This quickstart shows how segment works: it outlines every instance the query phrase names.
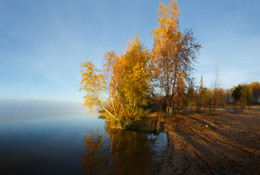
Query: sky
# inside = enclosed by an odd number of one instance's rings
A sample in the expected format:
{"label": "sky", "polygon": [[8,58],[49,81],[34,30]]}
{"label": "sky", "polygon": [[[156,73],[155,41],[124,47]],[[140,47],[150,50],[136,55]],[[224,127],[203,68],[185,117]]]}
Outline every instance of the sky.
{"label": "sky", "polygon": [[[104,52],[112,50],[120,54],[125,51],[128,40],[132,40],[137,33],[141,40],[150,51],[153,44],[152,30],[157,26],[158,8],[160,1],[155,0],[46,0],[0,0],[0,99],[12,99],[52,100],[78,102],[82,101],[83,93],[78,92],[80,85],[80,64],[91,60],[101,69],[104,59]],[[240,83],[249,83],[253,81],[260,81],[260,20],[260,0],[243,1],[239,0],[220,0],[216,1],[202,0],[179,0],[178,4],[181,11],[180,26],[182,30],[192,28],[195,36],[203,47],[198,58],[199,63],[195,65],[194,76],[198,83],[202,74],[205,86],[210,87],[214,78],[215,70],[218,69],[221,88],[229,88]],[[170,1],[163,0],[164,4]]]}

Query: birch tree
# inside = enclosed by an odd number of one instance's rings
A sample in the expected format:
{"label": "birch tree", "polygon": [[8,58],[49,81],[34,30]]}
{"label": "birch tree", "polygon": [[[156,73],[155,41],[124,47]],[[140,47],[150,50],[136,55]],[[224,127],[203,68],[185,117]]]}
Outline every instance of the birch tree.
{"label": "birch tree", "polygon": [[81,85],[80,91],[84,91],[86,93],[84,97],[83,96],[84,102],[84,107],[87,107],[91,111],[96,107],[102,108],[111,116],[115,119],[117,119],[117,117],[112,114],[105,106],[105,100],[102,96],[107,92],[106,83],[104,77],[100,70],[98,70],[94,64],[90,61],[86,62],[81,65],[82,70],[80,71],[82,78],[80,83]]}
{"label": "birch tree", "polygon": [[168,5],[161,3],[159,7],[158,27],[153,30],[152,35],[154,36],[154,40],[152,52],[152,60],[158,86],[164,94],[166,98],[166,114],[172,113],[175,107],[178,106],[177,102],[178,100],[179,92],[183,92],[186,86],[185,83],[185,78],[188,77],[193,68],[193,64],[196,62],[197,54],[201,46],[195,39],[191,30],[188,30],[182,33],[179,28],[179,19],[180,11],[178,8],[177,0],[171,1]]}

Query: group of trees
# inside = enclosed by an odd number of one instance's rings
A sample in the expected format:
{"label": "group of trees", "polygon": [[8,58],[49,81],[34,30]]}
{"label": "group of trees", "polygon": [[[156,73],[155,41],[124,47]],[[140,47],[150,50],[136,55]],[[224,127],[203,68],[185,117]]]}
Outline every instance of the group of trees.
{"label": "group of trees", "polygon": [[[162,96],[166,105],[165,110],[167,114],[174,112],[174,109],[178,107],[178,103],[183,96],[191,73],[201,45],[196,40],[191,30],[180,31],[179,24],[179,11],[177,1],[171,1],[168,5],[161,3],[159,9],[158,26],[152,32],[154,39],[153,47],[151,51],[147,50],[142,43],[137,34],[133,41],[129,41],[125,53],[117,54],[113,51],[105,53],[105,62],[102,71],[96,68],[91,61],[82,64],[81,76],[82,74],[81,89],[87,93],[84,97],[85,101],[85,106],[91,109],[94,107],[101,107],[111,116],[110,118],[117,122],[123,123],[127,120],[131,120],[145,116],[147,106],[152,104],[156,96]],[[107,99],[103,97],[105,93],[109,94]]]}
{"label": "group of trees", "polygon": [[260,83],[256,81],[249,84],[239,84],[238,86],[234,86],[230,91],[232,91],[232,95],[233,99],[232,99],[235,105],[240,106],[242,109],[245,108],[246,105],[255,105],[260,104]]}
{"label": "group of trees", "polygon": [[234,106],[242,109],[249,105],[255,105],[260,104],[260,82],[253,82],[249,84],[240,84],[229,89],[225,89],[216,87],[211,89],[212,88],[207,88],[203,86],[203,77],[201,77],[200,85],[195,85],[194,81],[190,81],[186,89],[185,94],[182,105],[179,102],[179,108],[181,109],[194,110],[201,113],[202,109],[207,109],[213,112],[217,108],[223,108],[227,107],[229,108]]}
{"label": "group of trees", "polygon": [[[215,109],[215,107],[231,102],[230,95],[232,92],[218,88],[208,89],[203,86],[203,78],[198,88],[195,84],[191,75],[195,63],[201,46],[193,35],[191,30],[181,31],[179,27],[179,18],[180,12],[176,0],[165,4],[161,3],[159,9],[158,26],[151,32],[154,39],[153,47],[151,51],[147,50],[140,40],[137,34],[133,41],[129,41],[125,53],[117,54],[113,51],[106,52],[103,70],[99,70],[91,61],[83,63],[81,73],[82,77],[81,84],[81,89],[87,94],[83,97],[85,101],[84,105],[90,109],[101,108],[107,112],[107,119],[112,121],[118,126],[123,126],[130,121],[146,116],[148,108],[157,108],[165,111],[167,116],[185,107],[194,108],[200,111],[202,107],[209,107]],[[241,105],[244,98],[249,98],[240,95],[241,90],[237,90],[236,95],[233,95],[235,101],[241,101]],[[254,93],[254,101],[256,102],[258,97]]]}
{"label": "group of trees", "polygon": [[[145,116],[145,106],[147,106],[150,97],[152,93],[151,87],[152,79],[152,72],[150,62],[150,54],[144,47],[136,34],[134,41],[129,41],[125,54],[118,55],[113,51],[105,53],[105,62],[102,71],[97,69],[91,61],[82,64],[83,69],[81,72],[82,76],[81,85],[81,89],[86,92],[84,105],[90,109],[96,107],[104,109],[110,117],[109,119],[118,124],[121,125],[136,118],[140,119],[141,117]],[[108,98],[104,98],[106,93],[108,94]]]}

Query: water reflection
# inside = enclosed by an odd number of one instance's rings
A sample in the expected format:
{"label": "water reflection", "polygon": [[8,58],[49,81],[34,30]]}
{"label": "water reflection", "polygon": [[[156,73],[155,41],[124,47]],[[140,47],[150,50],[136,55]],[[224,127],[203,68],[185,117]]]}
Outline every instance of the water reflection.
{"label": "water reflection", "polygon": [[[11,110],[11,106],[7,109],[3,109],[3,114],[0,109],[0,175],[23,175],[21,174],[30,175],[53,175],[64,174],[62,175],[80,174],[81,168],[80,157],[78,156],[78,152],[82,152],[83,148],[82,138],[89,129],[100,128],[100,129],[104,128],[104,121],[98,119],[96,115],[85,115],[76,111],[74,115],[69,113],[63,115],[64,111],[57,109],[57,111],[53,110],[55,112],[49,111],[48,115],[41,117],[43,114],[40,113],[43,109],[39,110],[39,114],[34,116],[34,112],[28,111],[23,112],[30,115],[24,116],[21,112],[21,116],[17,115],[11,115],[10,121],[8,115],[2,115]],[[60,116],[56,115],[58,114],[63,114]],[[19,110],[15,113],[19,113],[20,109]]]}
{"label": "water reflection", "polygon": [[[164,145],[167,145],[167,141],[163,142],[159,139],[167,138],[162,134],[156,136],[131,132],[118,131],[109,129],[102,118],[95,115],[91,115],[85,112],[81,112],[80,108],[69,103],[56,103],[29,101],[21,101],[17,102],[13,101],[7,101],[4,103],[0,101],[0,175],[10,174],[8,175],[24,174],[28,175],[33,174],[41,175],[42,174],[54,175],[59,174],[79,174],[81,170],[83,174],[156,174],[156,166],[159,165]],[[94,129],[99,128],[87,136],[84,136],[89,129]],[[78,156],[79,152],[83,154]],[[109,134],[105,135],[106,131]]]}
{"label": "water reflection", "polygon": [[84,144],[83,149],[84,147],[85,152],[84,154],[80,154],[81,159],[82,171],[83,173],[88,174],[104,174],[107,172],[113,172],[111,171],[110,160],[111,156],[110,155],[109,150],[107,150],[108,147],[106,145],[106,140],[104,139],[105,135],[103,137],[100,133],[99,130],[93,131],[95,130],[92,130],[90,135],[88,136],[84,136],[83,138]]}
{"label": "water reflection", "polygon": [[104,136],[99,130],[91,131],[91,135],[83,137],[84,145],[84,153],[80,154],[82,167],[82,172],[86,174],[157,174],[160,168],[160,164],[167,147],[167,140],[166,134],[162,133],[157,136],[150,134],[119,130],[112,130],[111,129],[107,130],[108,134]]}

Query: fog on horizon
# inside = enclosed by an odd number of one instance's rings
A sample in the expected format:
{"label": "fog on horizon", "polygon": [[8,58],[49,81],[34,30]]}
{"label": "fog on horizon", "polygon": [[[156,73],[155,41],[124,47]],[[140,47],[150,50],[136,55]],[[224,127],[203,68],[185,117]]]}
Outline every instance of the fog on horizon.
{"label": "fog on horizon", "polygon": [[51,100],[35,100],[29,99],[27,100],[10,99],[6,100],[0,100],[0,119],[3,120],[29,119],[32,119],[48,117],[65,116],[70,116],[74,114],[76,115],[80,114],[83,115],[88,113],[88,110],[84,108],[80,102],[62,102]]}

